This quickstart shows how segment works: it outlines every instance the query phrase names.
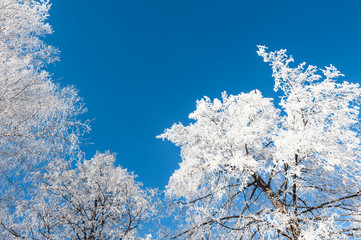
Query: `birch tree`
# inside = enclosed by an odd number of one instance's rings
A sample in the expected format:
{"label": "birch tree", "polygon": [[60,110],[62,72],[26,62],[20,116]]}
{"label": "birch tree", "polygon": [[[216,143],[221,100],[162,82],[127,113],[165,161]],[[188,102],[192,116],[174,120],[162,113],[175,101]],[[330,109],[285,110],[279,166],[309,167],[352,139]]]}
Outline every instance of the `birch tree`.
{"label": "birch tree", "polygon": [[275,82],[274,89],[280,95],[280,104],[276,107],[272,99],[263,97],[258,90],[231,96],[223,92],[221,100],[216,99],[212,101],[207,97],[197,102],[197,109],[188,116],[194,122],[188,125],[175,124],[158,137],[170,141],[180,147],[182,160],[179,167],[170,178],[166,191],[167,196],[175,201],[173,211],[185,219],[184,224],[169,238],[190,239],[286,239],[290,240],[335,239],[354,239],[361,236],[361,179],[359,113],[360,88],[358,84],[336,82],[337,78],[343,75],[332,65],[323,69],[302,63],[292,68],[293,58],[286,55],[286,50],[268,52],[266,47],[258,46],[258,55],[271,66]]}

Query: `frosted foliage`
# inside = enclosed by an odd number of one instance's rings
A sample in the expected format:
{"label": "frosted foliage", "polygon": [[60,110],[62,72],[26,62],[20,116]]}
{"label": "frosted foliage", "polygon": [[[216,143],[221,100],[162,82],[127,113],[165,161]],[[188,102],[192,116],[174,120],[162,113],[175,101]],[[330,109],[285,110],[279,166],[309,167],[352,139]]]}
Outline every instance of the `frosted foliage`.
{"label": "frosted foliage", "polygon": [[[19,218],[25,218],[22,224],[12,226],[17,234],[28,239],[135,239],[139,239],[137,232],[141,225],[156,212],[155,190],[142,189],[142,185],[135,180],[135,175],[128,173],[126,169],[114,166],[115,156],[108,153],[102,154],[98,153],[91,159],[78,164],[76,169],[69,169],[68,165],[62,161],[51,163],[48,173],[44,176],[44,180],[38,184],[39,190],[38,196],[30,201],[24,201],[17,210]],[[145,239],[151,239],[150,235]],[[10,233],[8,236],[13,237]]]}
{"label": "frosted foliage", "polygon": [[229,96],[223,93],[222,100],[205,98],[197,102],[197,109],[189,116],[194,122],[186,126],[177,123],[158,137],[169,140],[181,148],[182,162],[170,179],[166,190],[167,196],[177,202],[172,210],[174,214],[184,217],[185,221],[171,237],[185,239],[353,239],[361,236],[360,213],[360,174],[359,97],[361,92],[358,84],[338,83],[337,78],[343,75],[333,66],[322,69],[302,63],[294,68],[290,66],[294,59],[286,55],[286,50],[268,52],[266,47],[260,45],[258,53],[272,68],[276,91],[280,93],[279,109],[275,108],[271,99],[264,98],[259,91]]}
{"label": "frosted foliage", "polygon": [[0,137],[0,162],[1,176],[5,176],[16,183],[15,176],[24,172],[24,168],[28,169],[43,163],[56,154],[72,151],[77,148],[79,133],[79,127],[85,126],[76,120],[75,116],[83,112],[76,90],[71,87],[61,88],[51,80],[49,73],[42,69],[46,64],[57,59],[57,50],[43,43],[39,37],[51,33],[51,27],[45,21],[48,15],[49,5],[47,1],[21,0],[0,0]]}
{"label": "frosted foliage", "polygon": [[[167,138],[174,142],[177,146],[182,146],[182,157],[185,161],[181,162],[181,170],[176,171],[171,178],[167,193],[190,198],[197,197],[205,193],[198,186],[207,179],[212,187],[218,184],[212,181],[217,179],[208,179],[211,175],[225,173],[224,177],[231,181],[239,179],[247,179],[251,173],[260,169],[264,163],[249,156],[249,152],[262,152],[263,146],[269,142],[274,130],[277,119],[277,112],[270,99],[263,98],[259,91],[254,91],[248,94],[242,94],[235,96],[223,93],[222,101],[216,99],[212,102],[207,97],[197,102],[197,110],[188,116],[197,122],[186,127],[181,124],[177,124],[158,137],[163,138]],[[240,134],[239,129],[244,129],[244,132]],[[263,158],[260,153],[256,158]],[[239,189],[245,186],[239,185]],[[217,195],[222,196],[221,192]]]}
{"label": "frosted foliage", "polygon": [[265,47],[260,47],[259,55],[263,56],[265,61],[271,64],[273,71],[273,75],[276,80],[275,89],[281,88],[285,92],[280,105],[281,105],[286,114],[281,130],[275,140],[278,151],[276,155],[277,159],[281,162],[290,161],[292,165],[295,153],[298,157],[312,162],[312,164],[321,164],[323,168],[328,169],[342,164],[346,165],[353,165],[355,157],[359,155],[359,150],[360,140],[354,127],[358,122],[359,107],[354,103],[359,101],[360,89],[358,84],[350,84],[346,82],[339,84],[335,82],[335,78],[342,75],[334,66],[328,67],[321,72],[325,75],[324,81],[315,81],[322,77],[316,74],[317,67],[311,66],[304,70],[305,63],[300,64],[297,68],[291,68],[287,65],[294,59],[288,58],[285,54],[285,50],[269,54],[265,52]]}
{"label": "frosted foliage", "polygon": [[[80,135],[88,129],[87,125],[78,121],[76,117],[84,111],[76,90],[72,87],[62,88],[50,79],[50,74],[44,70],[47,64],[57,60],[57,50],[41,41],[41,37],[52,32],[51,27],[45,21],[48,15],[49,6],[48,1],[24,0],[0,0],[0,186],[0,226],[2,230],[17,217],[12,215],[17,206],[15,201],[24,198],[29,198],[33,190],[30,186],[29,177],[32,172],[38,171],[54,158],[75,156],[79,153],[78,144]],[[0,239],[7,239],[0,234]]]}

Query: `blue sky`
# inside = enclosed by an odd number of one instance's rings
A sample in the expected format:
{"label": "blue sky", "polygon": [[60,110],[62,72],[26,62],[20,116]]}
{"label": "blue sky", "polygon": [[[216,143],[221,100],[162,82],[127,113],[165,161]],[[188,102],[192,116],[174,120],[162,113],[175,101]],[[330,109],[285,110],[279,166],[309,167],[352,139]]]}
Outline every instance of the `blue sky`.
{"label": "blue sky", "polygon": [[91,124],[92,130],[83,148],[88,159],[97,151],[109,150],[117,153],[117,163],[136,173],[145,186],[164,188],[170,176],[177,168],[180,161],[179,149],[168,142],[164,142],[154,137],[176,122],[188,123],[187,115],[195,109],[195,101],[206,95],[212,98],[219,98],[223,90],[231,94],[259,89],[266,97],[278,97],[273,91],[273,81],[270,68],[256,53],[256,44],[266,45],[272,50],[286,48],[295,58],[297,62],[303,61],[320,67],[333,64],[346,75],[345,80],[361,83],[361,1],[263,1],[161,0],[157,1],[123,0],[85,1],[63,0],[53,0],[49,21],[56,32],[45,40],[61,50],[61,61],[48,68],[63,85],[71,84],[76,86],[89,111],[82,117],[94,120]]}

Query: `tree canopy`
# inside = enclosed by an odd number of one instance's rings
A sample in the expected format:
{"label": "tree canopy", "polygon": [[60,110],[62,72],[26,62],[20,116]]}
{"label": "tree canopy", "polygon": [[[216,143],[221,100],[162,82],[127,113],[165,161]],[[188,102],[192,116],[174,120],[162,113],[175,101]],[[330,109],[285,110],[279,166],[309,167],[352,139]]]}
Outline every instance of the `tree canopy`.
{"label": "tree canopy", "polygon": [[197,102],[197,109],[188,117],[195,121],[187,126],[178,123],[157,137],[169,140],[181,148],[182,161],[179,168],[171,177],[166,190],[167,196],[176,201],[174,208],[177,213],[186,215],[186,224],[172,237],[184,239],[346,239],[353,236],[361,236],[360,213],[360,172],[361,168],[360,157],[359,110],[360,85],[346,82],[337,83],[336,78],[343,75],[332,65],[323,69],[302,63],[295,67],[290,66],[294,59],[286,55],[286,50],[267,52],[267,47],[259,46],[258,53],[272,68],[275,85],[274,90],[280,92],[279,108],[275,106],[272,99],[264,98],[258,90],[237,95],[222,94],[222,100],[216,99],[212,101],[207,97]]}
{"label": "tree canopy", "polygon": [[[342,74],[332,65],[323,69],[304,63],[292,67],[294,59],[286,54],[286,50],[270,51],[264,46],[258,46],[258,55],[271,66],[275,82],[274,88],[281,100],[275,104],[273,99],[264,97],[258,90],[236,95],[222,94],[222,99],[211,100],[207,96],[197,102],[196,110],[188,116],[193,121],[189,125],[175,124],[158,137],[170,141],[180,147],[182,160],[179,167],[171,176],[165,191],[167,206],[171,216],[178,221],[169,231],[161,229],[159,237],[174,239],[282,239],[292,240],[345,239],[361,238],[361,163],[359,110],[361,89],[359,85],[337,80]],[[58,50],[44,42],[42,38],[53,31],[46,21],[50,5],[48,0],[0,0],[0,230],[0,239],[139,239],[146,236],[140,229],[155,215],[160,220],[158,190],[143,187],[134,174],[115,164],[115,154],[99,153],[87,161],[80,147],[82,134],[90,130],[87,121],[80,121],[79,116],[85,109],[76,89],[71,86],[62,87],[51,78],[51,74],[45,70],[48,64],[58,60]],[[148,233],[146,239],[152,239]]]}
{"label": "tree canopy", "polygon": [[[85,109],[76,89],[72,86],[62,87],[51,79],[51,74],[45,70],[46,66],[58,59],[58,50],[42,41],[42,37],[53,32],[50,26],[46,21],[50,5],[48,0],[0,0],[0,7],[0,212],[0,239],[131,239],[137,236],[137,230],[142,223],[155,213],[155,190],[143,190],[141,183],[135,181],[135,176],[120,167],[114,167],[115,156],[110,154],[96,154],[93,159],[86,161],[80,147],[81,135],[90,129],[88,124],[79,120],[78,115],[84,113]],[[75,169],[70,167],[77,163]]]}
{"label": "tree canopy", "polygon": [[98,153],[90,160],[86,160],[78,163],[74,170],[69,163],[63,160],[52,162],[48,167],[47,172],[37,184],[37,195],[30,200],[23,201],[19,206],[15,215],[24,219],[12,229],[20,236],[29,239],[88,239],[92,240],[99,239],[139,239],[138,228],[156,213],[157,201],[157,191],[152,189],[142,190],[142,184],[136,181],[135,176],[123,168],[114,166],[115,155],[107,153]]}
{"label": "tree canopy", "polygon": [[49,4],[45,1],[5,0],[0,2],[0,124],[0,166],[1,178],[7,178],[12,181],[17,181],[13,177],[35,166],[40,165],[59,154],[69,153],[78,148],[78,142],[82,127],[89,128],[86,124],[80,122],[76,117],[85,111],[76,90],[72,87],[61,87],[51,79],[50,74],[43,69],[47,64],[57,60],[57,49],[46,44],[41,40],[41,36],[51,33],[51,27],[45,21],[48,15]]}

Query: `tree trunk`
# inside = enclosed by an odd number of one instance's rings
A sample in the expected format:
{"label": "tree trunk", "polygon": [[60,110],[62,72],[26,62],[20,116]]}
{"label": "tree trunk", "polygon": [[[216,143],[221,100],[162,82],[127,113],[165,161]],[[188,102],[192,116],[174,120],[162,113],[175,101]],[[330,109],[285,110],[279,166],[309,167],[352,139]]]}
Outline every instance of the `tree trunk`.
{"label": "tree trunk", "polygon": [[298,220],[293,217],[292,216],[288,211],[285,205],[280,199],[273,191],[269,185],[267,185],[265,181],[256,173],[254,173],[253,176],[254,179],[257,184],[267,196],[268,198],[276,209],[277,210],[282,213],[288,216],[290,219],[287,225],[287,230],[291,233],[294,240],[298,240],[299,236],[301,232],[301,228],[300,228]]}

